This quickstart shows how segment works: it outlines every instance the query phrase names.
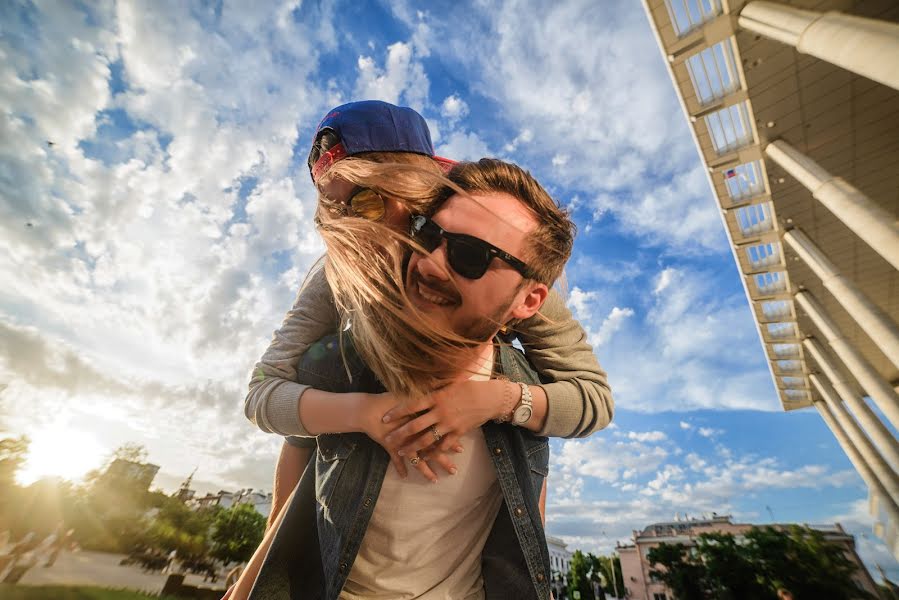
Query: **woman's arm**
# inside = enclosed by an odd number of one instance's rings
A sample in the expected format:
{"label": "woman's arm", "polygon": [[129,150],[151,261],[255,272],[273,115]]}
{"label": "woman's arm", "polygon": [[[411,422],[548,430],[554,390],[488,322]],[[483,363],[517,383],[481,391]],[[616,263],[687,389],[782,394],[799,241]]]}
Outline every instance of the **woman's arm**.
{"label": "woman's arm", "polygon": [[601,368],[583,329],[567,309],[561,295],[552,289],[539,314],[521,323],[517,328],[529,362],[549,382],[541,386],[547,397],[547,412],[545,421],[538,434],[557,437],[585,437],[606,426],[611,422],[614,411],[614,403],[605,372]]}
{"label": "woman's arm", "polygon": [[320,261],[310,272],[300,291],[292,308],[286,315],[281,327],[275,332],[272,342],[255,367],[245,402],[245,415],[263,431],[285,435],[309,435],[298,417],[298,403],[307,386],[297,382],[303,378],[296,371],[300,358],[315,342],[338,329],[339,320],[331,292]]}

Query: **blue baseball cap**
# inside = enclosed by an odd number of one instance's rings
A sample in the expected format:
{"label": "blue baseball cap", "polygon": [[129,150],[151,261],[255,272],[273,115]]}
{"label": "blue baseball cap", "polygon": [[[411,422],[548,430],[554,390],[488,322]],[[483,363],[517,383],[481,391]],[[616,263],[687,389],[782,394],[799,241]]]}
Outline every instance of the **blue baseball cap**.
{"label": "blue baseball cap", "polygon": [[368,100],[344,104],[333,109],[319,122],[313,142],[326,130],[331,130],[341,141],[324,153],[310,169],[313,181],[317,180],[336,162],[348,156],[366,152],[404,152],[420,154],[434,158],[446,170],[452,167],[453,161],[436,156],[427,123],[421,115],[411,108],[396,106],[383,101]]}

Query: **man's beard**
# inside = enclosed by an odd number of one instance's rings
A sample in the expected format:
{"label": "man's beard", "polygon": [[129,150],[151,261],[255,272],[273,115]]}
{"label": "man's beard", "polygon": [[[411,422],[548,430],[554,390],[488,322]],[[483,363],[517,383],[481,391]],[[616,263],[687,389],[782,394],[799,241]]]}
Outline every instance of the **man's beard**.
{"label": "man's beard", "polygon": [[511,292],[507,300],[492,314],[488,316],[484,316],[478,315],[459,325],[460,330],[456,332],[459,335],[480,342],[486,342],[491,340],[503,325],[506,319],[506,315],[511,307],[520,288],[519,286]]}
{"label": "man's beard", "polygon": [[[490,315],[476,315],[454,326],[453,334],[481,343],[490,341],[503,325],[506,319],[506,314],[514,302],[515,297],[526,281],[522,281],[510,293],[506,301]],[[458,305],[464,304],[464,300],[455,285],[449,282],[423,279],[416,271],[407,276],[408,285],[417,285],[421,280],[430,288]]]}

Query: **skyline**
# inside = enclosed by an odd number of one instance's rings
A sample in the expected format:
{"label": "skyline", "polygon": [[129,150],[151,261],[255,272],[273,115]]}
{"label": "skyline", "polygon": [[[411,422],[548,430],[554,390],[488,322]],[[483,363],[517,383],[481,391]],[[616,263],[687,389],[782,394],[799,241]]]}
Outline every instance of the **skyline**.
{"label": "skyline", "polygon": [[250,9],[223,3],[137,7],[125,2],[85,6],[3,6],[1,103],[2,233],[0,312],[0,430],[33,436],[47,471],[66,457],[74,474],[127,441],[145,444],[166,491],[198,467],[198,486],[269,489],[279,442],[245,420],[241,408],[250,372],[322,247],[310,220],[316,197],[304,164],[314,126],[328,109],[347,100],[374,98],[411,106],[427,117],[438,154],[460,160],[496,155],[528,167],[558,201],[572,209],[580,230],[567,272],[568,304],[586,329],[612,386],[617,408],[613,426],[583,441],[552,440],[548,532],[587,550],[609,549],[633,527],[679,512],[733,513],[736,519],[842,522],[857,538],[860,554],[899,578],[899,566],[870,531],[865,487],[814,410],[782,413],[712,194],[644,13],[638,4],[621,1],[598,6],[586,2],[470,4],[464,14],[439,1],[421,12],[408,3],[321,5],[288,1]]}

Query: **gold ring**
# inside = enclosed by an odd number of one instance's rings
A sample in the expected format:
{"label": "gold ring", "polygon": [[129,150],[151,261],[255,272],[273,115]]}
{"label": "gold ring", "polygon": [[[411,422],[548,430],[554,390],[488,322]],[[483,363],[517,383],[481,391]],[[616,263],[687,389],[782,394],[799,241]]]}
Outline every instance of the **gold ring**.
{"label": "gold ring", "polygon": [[418,465],[420,461],[420,457],[416,455],[410,458],[410,462],[413,466],[417,466]]}
{"label": "gold ring", "polygon": [[434,426],[433,424],[430,428],[431,433],[432,432],[435,442],[440,442],[443,436],[439,433],[435,423]]}

